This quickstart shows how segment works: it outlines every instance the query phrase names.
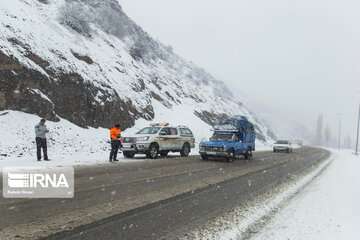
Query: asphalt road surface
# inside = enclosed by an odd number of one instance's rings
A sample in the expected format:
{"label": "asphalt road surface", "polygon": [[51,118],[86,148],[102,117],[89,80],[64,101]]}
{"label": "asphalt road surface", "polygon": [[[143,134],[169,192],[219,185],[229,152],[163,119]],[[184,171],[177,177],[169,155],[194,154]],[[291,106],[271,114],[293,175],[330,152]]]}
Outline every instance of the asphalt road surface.
{"label": "asphalt road surface", "polygon": [[329,157],[330,153],[324,150],[306,147],[297,150],[292,154],[264,152],[256,153],[253,160],[247,161],[241,159],[232,163],[228,163],[224,161],[203,161],[197,156],[186,158],[171,158],[141,161],[132,163],[121,163],[90,167],[80,167],[75,170],[75,199],[0,199],[0,239],[60,239],[73,240],[77,239],[126,240],[177,239],[192,229],[254,197],[269,189],[287,181],[290,175],[298,174]]}

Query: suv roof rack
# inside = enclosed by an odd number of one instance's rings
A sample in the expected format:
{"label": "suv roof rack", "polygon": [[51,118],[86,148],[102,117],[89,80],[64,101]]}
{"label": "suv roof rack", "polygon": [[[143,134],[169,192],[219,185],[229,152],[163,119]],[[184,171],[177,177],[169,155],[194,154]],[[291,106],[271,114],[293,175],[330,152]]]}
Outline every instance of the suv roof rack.
{"label": "suv roof rack", "polygon": [[152,127],[167,127],[171,125],[168,123],[154,123],[149,125]]}

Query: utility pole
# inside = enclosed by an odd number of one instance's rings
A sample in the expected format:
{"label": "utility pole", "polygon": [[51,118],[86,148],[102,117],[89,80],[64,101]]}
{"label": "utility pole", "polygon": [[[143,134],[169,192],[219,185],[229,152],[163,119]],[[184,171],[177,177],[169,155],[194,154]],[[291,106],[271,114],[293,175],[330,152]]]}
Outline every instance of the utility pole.
{"label": "utility pole", "polygon": [[338,141],[338,149],[340,152],[341,148],[341,141],[342,135],[341,137],[342,133],[342,123],[341,114],[339,114],[339,126]]}
{"label": "utility pole", "polygon": [[360,103],[359,106],[359,111],[357,125],[357,134],[356,143],[356,147],[355,154],[358,155],[359,155],[359,150],[358,152],[359,148],[359,142],[360,126]]}

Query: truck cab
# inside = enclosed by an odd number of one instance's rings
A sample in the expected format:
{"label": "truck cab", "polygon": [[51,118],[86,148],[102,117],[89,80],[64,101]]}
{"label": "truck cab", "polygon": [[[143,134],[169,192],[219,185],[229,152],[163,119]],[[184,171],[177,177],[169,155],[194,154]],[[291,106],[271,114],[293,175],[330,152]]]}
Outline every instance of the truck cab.
{"label": "truck cab", "polygon": [[256,135],[255,131],[254,126],[246,117],[241,116],[237,116],[226,120],[221,124],[214,127],[213,131],[214,131],[213,135],[209,141],[204,141],[200,143],[200,150],[199,152],[203,160],[207,160],[210,158],[224,158],[231,162],[238,158],[238,156],[244,156],[246,160],[252,158],[252,152],[255,151],[255,143]]}

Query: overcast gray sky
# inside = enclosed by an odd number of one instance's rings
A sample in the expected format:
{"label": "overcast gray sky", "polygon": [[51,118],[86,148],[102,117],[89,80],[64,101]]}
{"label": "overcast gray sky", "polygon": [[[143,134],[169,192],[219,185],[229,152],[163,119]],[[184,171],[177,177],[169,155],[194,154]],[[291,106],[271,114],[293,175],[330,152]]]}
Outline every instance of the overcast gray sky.
{"label": "overcast gray sky", "polygon": [[220,0],[119,0],[126,13],[153,36],[166,44],[172,45],[177,53],[203,67],[219,79],[236,89],[244,96],[250,97],[250,103],[273,121],[280,123],[284,115],[313,128],[318,114],[323,113],[327,121],[334,129],[334,135],[337,127],[337,114],[342,113],[345,135],[350,134],[354,139],[355,131],[356,106],[360,101],[360,2],[355,0]]}

